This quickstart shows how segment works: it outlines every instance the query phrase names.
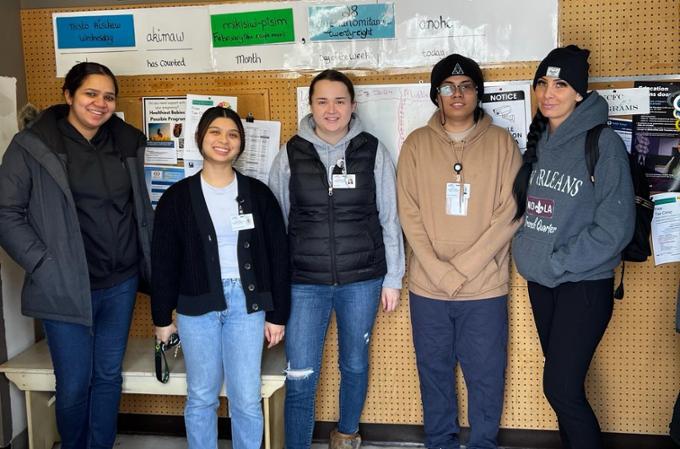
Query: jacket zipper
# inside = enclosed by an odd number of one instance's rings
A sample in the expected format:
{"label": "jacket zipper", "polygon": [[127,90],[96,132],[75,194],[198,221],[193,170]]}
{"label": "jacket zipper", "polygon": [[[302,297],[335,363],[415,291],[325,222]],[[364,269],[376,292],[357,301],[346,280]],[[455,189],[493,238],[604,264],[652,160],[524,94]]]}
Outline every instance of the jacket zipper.
{"label": "jacket zipper", "polygon": [[336,268],[336,255],[334,237],[334,212],[333,207],[334,203],[333,198],[333,189],[332,185],[328,179],[328,171],[317,155],[318,166],[321,166],[324,180],[328,187],[328,197],[329,219],[328,221],[329,225],[329,242],[331,261],[332,284],[337,286],[338,282]]}
{"label": "jacket zipper", "polygon": [[[107,199],[112,202],[112,195],[110,187],[108,182],[106,176],[100,152],[96,148],[95,146],[90,143],[89,145],[93,148],[97,159],[102,178],[102,181],[107,193]],[[111,219],[110,213],[107,212],[106,215],[109,226],[111,233],[110,235],[113,237],[112,244],[112,261],[111,270],[113,271],[116,269],[118,256],[118,248],[115,243],[116,239],[115,235],[116,231],[112,222]]]}

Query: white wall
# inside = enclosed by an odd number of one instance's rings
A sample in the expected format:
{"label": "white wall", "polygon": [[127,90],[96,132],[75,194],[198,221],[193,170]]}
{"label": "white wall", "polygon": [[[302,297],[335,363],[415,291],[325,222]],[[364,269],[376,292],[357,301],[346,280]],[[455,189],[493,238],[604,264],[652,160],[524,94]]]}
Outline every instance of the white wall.
{"label": "white wall", "polygon": [[[34,342],[34,327],[33,320],[22,316],[20,310],[20,294],[24,276],[24,271],[0,248],[0,275],[2,279],[2,309],[5,325],[5,337],[8,359],[24,350]],[[16,78],[0,77],[0,159],[17,130]],[[14,385],[10,383],[10,398],[12,422],[12,439],[27,428],[25,403],[24,396]]]}

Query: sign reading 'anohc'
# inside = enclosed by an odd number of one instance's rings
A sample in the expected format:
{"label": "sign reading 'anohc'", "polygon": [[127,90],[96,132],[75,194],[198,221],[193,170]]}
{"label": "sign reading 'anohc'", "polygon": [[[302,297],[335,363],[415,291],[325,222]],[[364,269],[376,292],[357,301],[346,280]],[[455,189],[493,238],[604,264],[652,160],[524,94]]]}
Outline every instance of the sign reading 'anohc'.
{"label": "sign reading 'anohc'", "polygon": [[56,17],[57,41],[57,48],[62,49],[91,48],[135,47],[134,19],[132,14],[108,15]]}
{"label": "sign reading 'anohc'", "polygon": [[211,26],[213,47],[227,47],[257,45],[291,42],[295,41],[293,10],[289,9],[269,10],[211,15]]}

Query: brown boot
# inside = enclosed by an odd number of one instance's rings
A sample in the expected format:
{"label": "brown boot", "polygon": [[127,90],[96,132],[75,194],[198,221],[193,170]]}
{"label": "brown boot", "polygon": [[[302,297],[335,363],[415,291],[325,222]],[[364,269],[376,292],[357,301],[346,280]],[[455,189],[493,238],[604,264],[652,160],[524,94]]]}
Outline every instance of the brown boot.
{"label": "brown boot", "polygon": [[358,432],[353,434],[344,434],[339,432],[336,427],[330,434],[329,449],[359,449],[361,445],[361,437]]}

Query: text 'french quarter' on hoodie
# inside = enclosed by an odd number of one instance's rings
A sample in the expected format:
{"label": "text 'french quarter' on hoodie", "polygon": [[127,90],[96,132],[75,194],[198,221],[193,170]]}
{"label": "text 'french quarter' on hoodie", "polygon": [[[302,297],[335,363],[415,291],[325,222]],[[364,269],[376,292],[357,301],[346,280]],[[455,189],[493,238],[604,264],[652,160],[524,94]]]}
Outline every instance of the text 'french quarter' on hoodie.
{"label": "text 'french quarter' on hoodie", "polygon": [[634,227],[634,195],[626,150],[621,138],[610,128],[603,129],[599,141],[599,156],[594,175],[595,183],[591,182],[586,164],[585,145],[587,131],[597,125],[606,122],[608,110],[607,102],[595,92],[591,92],[551,135],[546,129],[537,144],[538,161],[534,164],[527,193],[527,202],[523,225],[513,240],[512,253],[519,272],[526,279],[551,288],[565,282],[603,279],[613,277],[613,270],[620,262],[620,253],[631,239]]}

